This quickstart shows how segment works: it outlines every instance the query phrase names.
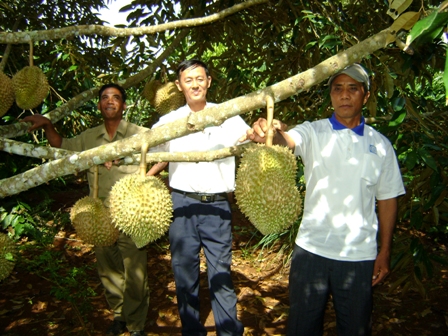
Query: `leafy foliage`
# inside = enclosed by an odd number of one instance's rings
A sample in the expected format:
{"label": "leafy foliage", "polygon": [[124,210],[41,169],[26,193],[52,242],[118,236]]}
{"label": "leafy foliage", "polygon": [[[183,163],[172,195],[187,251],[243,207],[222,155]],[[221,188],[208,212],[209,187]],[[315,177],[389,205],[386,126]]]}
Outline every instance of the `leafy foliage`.
{"label": "leafy foliage", "polygon": [[22,261],[21,267],[25,267],[26,271],[31,272],[53,283],[54,285],[51,290],[51,294],[58,300],[64,300],[73,303],[78,303],[82,313],[86,313],[90,312],[92,308],[88,299],[96,294],[93,289],[89,286],[87,270],[92,269],[92,265],[84,265],[80,267],[71,267],[60,251],[49,250],[43,251],[38,248],[32,247],[28,247],[35,249],[36,258]]}
{"label": "leafy foliage", "polygon": [[[40,233],[35,227],[35,222],[33,218],[30,214],[30,207],[25,203],[18,201],[17,205],[13,206],[9,212],[4,207],[0,207],[0,222],[2,225],[2,229],[6,229],[10,228],[11,234],[15,239],[23,235],[30,236],[34,238],[38,237]],[[11,207],[11,204],[6,203],[5,206],[9,208]]]}

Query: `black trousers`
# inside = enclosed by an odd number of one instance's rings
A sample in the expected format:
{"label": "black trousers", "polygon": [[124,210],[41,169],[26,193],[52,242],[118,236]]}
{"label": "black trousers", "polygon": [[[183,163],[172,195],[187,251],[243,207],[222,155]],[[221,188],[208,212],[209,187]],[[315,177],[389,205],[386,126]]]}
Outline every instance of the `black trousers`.
{"label": "black trousers", "polygon": [[225,200],[205,203],[181,194],[173,192],[172,196],[174,213],[174,220],[170,227],[169,233],[172,264],[176,286],[176,290],[179,312],[182,324],[182,336],[190,335],[194,336],[207,335],[206,331],[199,318],[200,307],[199,292],[199,271],[200,261],[199,254],[202,247],[206,256],[208,280],[212,308],[216,325],[217,335],[230,335],[239,336],[243,334],[243,327],[241,322],[237,319],[236,298],[230,271],[232,257],[231,252],[232,243],[231,224],[231,214],[229,202]]}
{"label": "black trousers", "polygon": [[287,336],[318,336],[323,334],[323,321],[326,304],[330,293],[332,293],[337,322],[337,332],[339,336],[371,335],[372,294],[372,278],[374,261],[367,261],[351,262],[328,259],[309,252],[295,245],[292,258],[289,280],[290,314],[289,312]]}

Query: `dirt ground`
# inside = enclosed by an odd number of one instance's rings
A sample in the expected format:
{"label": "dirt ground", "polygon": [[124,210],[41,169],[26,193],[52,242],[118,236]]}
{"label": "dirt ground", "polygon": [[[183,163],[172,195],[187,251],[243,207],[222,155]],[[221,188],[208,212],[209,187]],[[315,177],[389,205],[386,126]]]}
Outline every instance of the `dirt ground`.
{"label": "dirt ground", "polygon": [[[57,299],[53,294],[56,285],[46,277],[27,272],[19,264],[14,270],[11,276],[0,283],[0,336],[40,335],[104,335],[111,320],[111,314],[106,303],[95,267],[90,267],[88,273],[88,286],[95,290],[96,295],[87,299],[93,308],[87,315],[82,313],[76,303]],[[252,250],[249,243],[262,236],[253,236],[254,228],[239,211],[235,205],[234,210],[234,245],[232,271],[238,300],[238,314],[245,327],[245,335],[284,335],[288,311],[288,276],[289,266],[282,263],[281,256],[276,248]],[[382,285],[377,287],[374,294],[373,335],[416,335],[448,335],[448,267],[438,266],[433,279],[428,284],[428,297],[424,300],[420,294],[410,289],[405,296],[399,288],[389,293],[390,285],[402,275],[392,273]],[[149,284],[151,292],[150,305],[145,331],[149,335],[180,335],[180,323],[177,312],[175,289],[170,263],[170,256],[166,236],[155,243],[148,246],[148,264]],[[95,262],[92,246],[84,244],[78,240],[74,231],[68,228],[56,235],[51,249],[61,251],[64,259],[69,267],[85,265],[93,266]],[[208,294],[205,261],[201,265],[201,317],[210,335],[216,335]],[[84,190],[67,190],[56,195],[52,208],[67,211]],[[330,301],[327,307],[324,329],[324,335],[336,335],[335,326],[335,315]],[[33,258],[33,255],[22,255],[23,258]]]}

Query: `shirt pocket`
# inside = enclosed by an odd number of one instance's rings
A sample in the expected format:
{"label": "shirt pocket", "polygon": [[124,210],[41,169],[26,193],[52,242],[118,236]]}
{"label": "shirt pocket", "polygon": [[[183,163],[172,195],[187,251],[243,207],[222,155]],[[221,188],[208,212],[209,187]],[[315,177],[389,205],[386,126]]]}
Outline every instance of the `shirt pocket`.
{"label": "shirt pocket", "polygon": [[370,153],[368,154],[364,154],[361,169],[361,178],[369,185],[377,185],[378,181],[381,174],[382,166],[382,159],[376,155]]}

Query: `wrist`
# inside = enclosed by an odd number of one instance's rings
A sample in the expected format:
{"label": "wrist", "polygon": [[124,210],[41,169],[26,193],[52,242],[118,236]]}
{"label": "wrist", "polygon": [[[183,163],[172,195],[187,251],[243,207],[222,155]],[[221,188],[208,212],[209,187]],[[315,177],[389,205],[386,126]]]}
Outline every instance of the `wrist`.
{"label": "wrist", "polygon": [[390,256],[391,252],[392,251],[388,248],[380,248],[378,254],[378,255],[389,256]]}

